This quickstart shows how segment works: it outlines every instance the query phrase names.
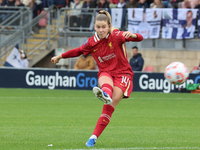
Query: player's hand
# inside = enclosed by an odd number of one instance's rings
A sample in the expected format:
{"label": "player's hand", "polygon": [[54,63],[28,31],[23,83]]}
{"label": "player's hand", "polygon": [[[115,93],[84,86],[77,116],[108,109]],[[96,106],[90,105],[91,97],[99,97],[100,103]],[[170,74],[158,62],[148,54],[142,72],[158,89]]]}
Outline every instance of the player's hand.
{"label": "player's hand", "polygon": [[130,31],[126,31],[121,35],[124,36],[126,39],[131,38],[137,38],[137,35],[130,32]]}
{"label": "player's hand", "polygon": [[126,31],[121,35],[124,36],[126,39],[131,38],[137,38],[137,35],[130,32],[130,31]]}
{"label": "player's hand", "polygon": [[132,35],[133,34],[129,31],[124,31],[126,32],[123,32],[122,36],[123,36],[127,39],[131,37]]}
{"label": "player's hand", "polygon": [[55,56],[51,58],[51,62],[55,64],[56,65],[62,57],[63,56],[58,55],[60,56]]}

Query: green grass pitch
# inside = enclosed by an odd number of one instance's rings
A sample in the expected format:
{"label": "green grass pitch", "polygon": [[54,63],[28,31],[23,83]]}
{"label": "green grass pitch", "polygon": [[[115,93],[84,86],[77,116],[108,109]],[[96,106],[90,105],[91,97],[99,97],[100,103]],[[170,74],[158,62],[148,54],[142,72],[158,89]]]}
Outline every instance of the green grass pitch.
{"label": "green grass pitch", "polygon": [[[102,110],[103,103],[95,97],[92,91],[62,90],[27,89],[1,89],[0,90],[0,150],[55,150],[84,149],[92,149],[86,147],[85,143],[91,135]],[[95,146],[96,149],[114,150],[121,149],[123,150],[134,149],[200,149],[200,95],[196,94],[171,93],[170,94],[145,92],[133,92],[130,98],[122,100],[117,107],[114,112],[110,123],[99,138]],[[52,143],[54,146],[47,146]]]}

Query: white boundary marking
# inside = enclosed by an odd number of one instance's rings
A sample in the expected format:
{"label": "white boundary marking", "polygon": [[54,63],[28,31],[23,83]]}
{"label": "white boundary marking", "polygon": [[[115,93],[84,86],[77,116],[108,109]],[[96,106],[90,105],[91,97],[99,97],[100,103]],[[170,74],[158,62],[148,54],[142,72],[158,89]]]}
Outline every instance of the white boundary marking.
{"label": "white boundary marking", "polygon": [[[195,149],[200,149],[200,147],[137,147],[133,148],[102,148],[98,149],[94,148],[89,150],[170,150],[176,149],[181,150],[190,149],[194,150]],[[87,150],[89,149],[55,149],[58,150]]]}
{"label": "white boundary marking", "polygon": [[[7,97],[0,97],[0,100],[2,98],[6,99],[4,98],[28,98],[41,99],[45,98],[44,99],[46,98],[51,99],[56,99],[60,98],[65,99],[84,99],[82,98],[89,99],[94,99],[97,97],[63,97],[65,96],[61,97],[16,97],[18,96],[14,97],[9,97],[5,96]],[[140,98],[127,98],[130,99],[137,99],[135,100],[140,99],[167,99],[171,100],[169,99],[180,100],[194,99],[197,100],[195,99],[199,100],[199,98],[189,98],[191,97],[185,98],[161,98],[147,97],[148,98],[142,97],[138,97]]]}

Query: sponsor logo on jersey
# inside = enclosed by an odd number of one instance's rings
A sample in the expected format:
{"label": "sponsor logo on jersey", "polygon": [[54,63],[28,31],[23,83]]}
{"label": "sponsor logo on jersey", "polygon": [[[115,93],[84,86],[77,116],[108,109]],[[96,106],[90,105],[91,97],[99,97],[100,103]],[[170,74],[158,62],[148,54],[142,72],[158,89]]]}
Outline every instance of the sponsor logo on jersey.
{"label": "sponsor logo on jersey", "polygon": [[105,61],[106,61],[111,59],[117,56],[113,53],[111,54],[110,54],[101,58]]}

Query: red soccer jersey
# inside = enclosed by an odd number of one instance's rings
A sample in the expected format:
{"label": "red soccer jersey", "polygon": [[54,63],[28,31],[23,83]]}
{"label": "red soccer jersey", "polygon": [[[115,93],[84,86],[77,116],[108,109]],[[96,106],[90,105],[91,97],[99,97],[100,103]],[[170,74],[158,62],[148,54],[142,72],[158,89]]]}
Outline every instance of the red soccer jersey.
{"label": "red soccer jersey", "polygon": [[126,39],[123,35],[122,37],[123,31],[115,30],[111,33],[113,34],[108,34],[106,38],[100,40],[97,35],[96,32],[93,37],[89,38],[88,39],[80,48],[84,55],[91,54],[97,63],[97,65],[99,69],[99,76],[101,72],[107,72],[111,75],[122,74],[128,74],[132,76],[133,78],[133,72],[131,67],[128,62],[126,50],[125,46],[125,42],[130,41],[140,41],[144,38],[139,34],[137,34],[137,38],[132,38]]}

